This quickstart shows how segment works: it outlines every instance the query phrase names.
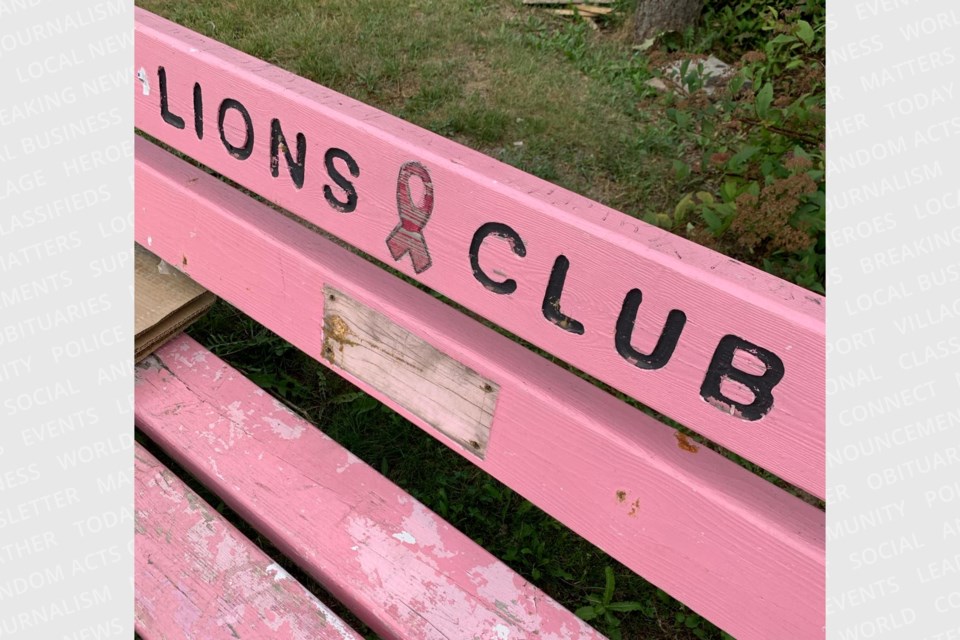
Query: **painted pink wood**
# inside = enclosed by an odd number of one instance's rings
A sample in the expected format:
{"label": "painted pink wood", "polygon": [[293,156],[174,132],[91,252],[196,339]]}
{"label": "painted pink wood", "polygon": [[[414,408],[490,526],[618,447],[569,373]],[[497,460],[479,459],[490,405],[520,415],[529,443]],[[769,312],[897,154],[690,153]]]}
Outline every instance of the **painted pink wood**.
{"label": "painted pink wood", "polygon": [[[822,498],[825,491],[825,329],[824,298],[505,165],[455,143],[138,9],[136,16],[135,120],[137,127],[301,217],[330,232],[525,339]],[[743,420],[722,403],[706,401],[699,393],[709,364],[720,339],[730,333],[780,356],[786,373],[774,389],[773,409],[758,421]],[[644,370],[626,361],[615,349],[615,324],[626,294],[637,287],[643,294],[632,342],[635,349],[650,354],[672,308],[685,312],[687,320],[674,354],[662,369]],[[516,292],[505,296],[490,291],[475,277],[469,256],[471,241],[481,225],[493,222],[509,225],[523,239],[525,255],[517,256],[503,237],[489,236],[478,251],[479,266],[495,281],[516,280]],[[584,325],[584,334],[575,335],[546,320],[541,309],[554,261],[562,254],[570,261],[559,309]],[[306,159],[302,189],[295,186],[278,144],[276,178],[271,168],[271,120],[277,119],[286,141],[284,148],[296,159],[296,134],[304,134]],[[355,211],[343,213],[327,199],[349,206],[349,193],[332,179],[334,173],[356,190]],[[246,160],[244,120],[239,109],[223,100],[236,99],[248,113],[254,138]],[[733,400],[750,403],[753,394],[728,382],[720,389]],[[194,115],[195,83],[202,98],[202,139],[198,139]],[[166,122],[161,114],[160,66],[164,74],[168,116],[179,128]],[[223,137],[235,150],[230,154],[217,126],[223,103]],[[356,163],[356,177],[345,159],[332,149],[347,153]],[[759,362],[739,364],[753,374],[763,370]]]}
{"label": "painted pink wood", "polygon": [[192,638],[198,640],[226,638],[293,640],[363,640],[360,636],[204,501],[152,455],[138,444],[135,448],[135,624],[137,633],[146,640],[165,638]]}
{"label": "painted pink wood", "polygon": [[586,382],[371,264],[145,141],[136,142],[136,240],[323,363],[324,286],[331,287],[363,303],[500,387],[485,460],[480,460],[384,396],[375,387],[346,374],[347,378],[438,438],[640,574],[741,639],[781,637],[814,638],[824,635],[824,514],[711,451],[676,438],[677,432]]}
{"label": "painted pink wood", "polygon": [[570,638],[602,640],[602,636],[396,486],[185,335],[162,349],[137,369],[136,424],[194,475],[383,637],[407,640],[465,638],[560,640]]}

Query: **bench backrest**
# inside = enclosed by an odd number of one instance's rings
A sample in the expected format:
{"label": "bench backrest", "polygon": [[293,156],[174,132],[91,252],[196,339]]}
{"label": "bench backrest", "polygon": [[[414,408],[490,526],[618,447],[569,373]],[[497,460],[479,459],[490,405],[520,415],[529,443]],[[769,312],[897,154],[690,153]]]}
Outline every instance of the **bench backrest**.
{"label": "bench backrest", "polygon": [[824,623],[824,513],[671,428],[315,232],[313,224],[465,308],[818,497],[824,497],[824,298],[497,162],[476,152],[138,9],[136,24],[136,124],[139,129],[297,216],[297,223],[142,139],[136,143],[136,240],[257,320],[390,406],[643,576],[739,638],[821,637]]}

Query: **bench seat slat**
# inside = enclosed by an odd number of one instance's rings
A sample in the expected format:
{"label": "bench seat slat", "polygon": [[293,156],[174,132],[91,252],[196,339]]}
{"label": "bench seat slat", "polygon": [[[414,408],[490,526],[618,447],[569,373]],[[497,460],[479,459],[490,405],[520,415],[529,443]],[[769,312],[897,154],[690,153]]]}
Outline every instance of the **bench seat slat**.
{"label": "bench seat slat", "polygon": [[[401,271],[517,335],[811,493],[823,497],[825,477],[825,298],[604,206],[142,10],[136,10],[135,66],[143,77],[133,88],[137,127],[218,172]],[[724,397],[748,404],[754,397],[736,381],[725,380],[718,391],[702,384],[723,336],[735,336],[780,358],[786,373],[773,390],[772,410],[757,421],[745,420]],[[406,162],[420,162],[429,172],[435,192],[434,209],[423,231],[432,265],[415,273],[409,256],[395,260],[386,241],[398,226],[398,174]],[[637,352],[651,354],[673,309],[687,315],[675,350],[661,369],[648,370],[622,356],[615,345],[619,313],[629,291],[643,292],[630,344]],[[350,174],[338,159],[334,165],[356,188],[356,209],[346,213],[328,204],[332,192],[343,198],[324,168],[330,149],[349,154],[358,170]],[[560,255],[570,264],[554,306],[582,324],[585,330],[576,335],[545,321],[546,287]],[[283,154],[271,157],[272,123],[278,122],[289,146],[299,134],[305,138],[304,182],[296,187],[288,174]],[[476,232],[491,223],[514,229],[525,245],[524,256],[515,255],[505,240],[491,237],[472,249]],[[507,295],[494,294],[475,277],[470,258],[476,252],[479,267],[497,281],[512,280],[517,287]],[[194,124],[194,100],[198,86],[203,97],[203,137],[198,137]],[[761,363],[740,349],[738,368],[757,375]],[[242,119],[230,99],[249,112],[251,132],[246,134]],[[249,144],[250,148],[231,152],[220,138],[234,146]],[[187,125],[170,125],[174,113]]]}
{"label": "bench seat slat", "polygon": [[229,638],[292,640],[363,640],[360,636],[194,492],[143,447],[135,444],[135,624],[138,634],[146,640],[166,638],[184,638],[202,640]]}
{"label": "bench seat slat", "polygon": [[[677,432],[398,279],[144,140],[136,141],[136,239],[257,320],[393,408],[643,576],[739,638],[822,638],[824,618],[825,515],[712,451],[677,438]],[[340,355],[330,361],[324,355],[325,288],[348,295],[500,387],[483,459],[380,391],[375,380],[362,380],[339,368]]]}
{"label": "bench seat slat", "polygon": [[566,638],[603,639],[598,633],[429,510],[188,337],[182,336],[146,360],[136,373],[136,422],[141,429],[378,633],[387,638],[437,640],[463,637],[558,640]]}

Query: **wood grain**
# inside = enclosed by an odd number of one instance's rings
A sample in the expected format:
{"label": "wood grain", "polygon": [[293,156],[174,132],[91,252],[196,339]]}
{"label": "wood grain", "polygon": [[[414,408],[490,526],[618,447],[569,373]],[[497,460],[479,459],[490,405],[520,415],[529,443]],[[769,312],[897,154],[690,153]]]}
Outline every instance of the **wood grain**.
{"label": "wood grain", "polygon": [[464,450],[483,458],[486,450],[498,392],[498,386],[399,326],[390,319],[328,285],[324,290],[323,356],[330,365],[363,381],[462,446]]}
{"label": "wood grain", "polygon": [[181,638],[269,638],[279,640],[363,640],[360,636],[260,549],[234,527],[139,444],[135,444],[135,625],[137,633],[146,640]]}
{"label": "wood grain", "polygon": [[[344,372],[347,379],[391,407],[640,574],[739,638],[822,638],[824,613],[824,513],[775,487],[705,447],[677,440],[677,432],[368,262],[246,196],[145,141],[136,142],[136,239],[172,264],[181,265],[190,276],[324,364],[322,332],[326,286],[341,291],[500,387],[489,440],[483,460],[464,452],[463,448],[366,382]],[[223,388],[224,400],[236,394]]]}
{"label": "wood grain", "polygon": [[[136,424],[189,471],[384,638],[400,640],[447,640],[457,638],[532,640],[602,640],[602,636],[396,486],[185,335],[159,351],[136,370]],[[179,571],[191,570],[189,559],[178,562]]]}
{"label": "wood grain", "polygon": [[[135,71],[143,77],[134,86],[136,126],[249,189],[405,273],[526,340],[818,496],[824,496],[825,315],[822,297],[522,172],[413,125],[138,9],[136,13]],[[724,336],[734,336],[779,356],[785,373],[773,390],[773,406],[762,418],[752,421],[716,393],[702,391],[713,356]],[[615,348],[619,312],[631,291],[642,291],[642,304],[629,338],[637,352],[651,353],[672,310],[685,313],[686,322],[672,356],[658,368],[642,368]],[[477,231],[492,222],[513,230],[526,246],[521,256],[501,235],[480,239],[475,267],[470,256]],[[297,179],[272,130],[276,120],[294,164],[297,133],[304,137],[302,175]],[[560,297],[545,294],[560,255],[569,263]],[[727,378],[717,389],[739,403],[750,402],[751,394]],[[496,292],[476,275],[478,269],[495,282],[513,281],[513,292]],[[547,319],[552,310],[579,322],[582,330],[571,333],[574,323]],[[196,95],[202,95],[202,123],[196,119]]]}

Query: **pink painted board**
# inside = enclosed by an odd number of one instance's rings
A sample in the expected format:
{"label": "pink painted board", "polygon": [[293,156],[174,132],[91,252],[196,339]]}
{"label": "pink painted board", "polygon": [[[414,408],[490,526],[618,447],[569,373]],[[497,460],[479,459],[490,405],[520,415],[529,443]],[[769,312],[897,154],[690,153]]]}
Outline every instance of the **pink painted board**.
{"label": "pink painted board", "polygon": [[399,639],[494,638],[559,640],[568,638],[603,639],[598,633],[392,483],[275,400],[193,340],[183,335],[137,369],[136,396],[136,424],[194,475],[383,637]]}
{"label": "pink painted board", "polygon": [[[646,578],[740,638],[777,638],[787,629],[794,638],[822,637],[824,585],[824,514],[705,448],[694,451],[671,429],[369,263],[229,187],[144,141],[136,142],[136,240],[266,326],[390,406]],[[324,357],[325,286],[346,294],[500,387],[486,450],[482,460],[379,391],[375,380],[359,380]]]}
{"label": "pink painted board", "polygon": [[[825,315],[824,298],[522,172],[448,140],[138,9],[136,14],[135,119],[137,127],[306,220],[339,237],[521,337],[818,496],[824,496]],[[748,421],[736,403],[751,405],[755,395],[713,362],[725,336],[733,336],[780,359],[783,375],[771,390],[772,403],[762,417]],[[628,347],[652,358],[654,368],[642,368],[617,350],[617,321],[630,291],[641,291]],[[652,357],[671,310],[685,315],[674,351]],[[734,367],[756,377],[772,366],[738,349]],[[289,167],[300,162],[297,134],[303,134],[303,182],[297,182]],[[718,389],[706,384],[709,370],[723,379]],[[550,282],[564,284],[547,296]],[[273,131],[274,119],[283,139]]]}
{"label": "pink painted board", "polygon": [[202,640],[225,638],[292,640],[363,640],[360,636],[194,492],[144,448],[135,444],[135,624],[137,633],[145,640],[183,638]]}

